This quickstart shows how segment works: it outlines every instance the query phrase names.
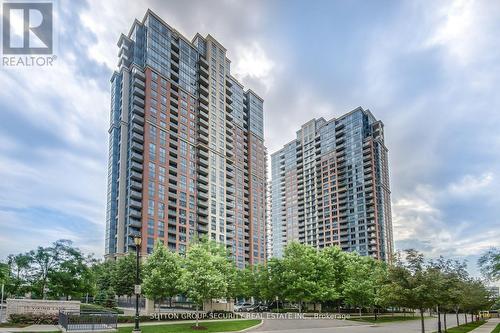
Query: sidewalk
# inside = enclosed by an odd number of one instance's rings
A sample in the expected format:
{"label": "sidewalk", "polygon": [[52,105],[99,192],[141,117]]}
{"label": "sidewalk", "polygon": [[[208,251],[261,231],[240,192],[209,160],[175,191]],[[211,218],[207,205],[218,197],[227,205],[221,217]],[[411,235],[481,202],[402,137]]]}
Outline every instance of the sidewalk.
{"label": "sidewalk", "polygon": [[490,319],[483,325],[469,332],[472,333],[491,333],[496,326],[500,323],[500,319],[498,318],[494,318]]}
{"label": "sidewalk", "polygon": [[23,328],[17,327],[0,327],[0,332],[49,332],[58,331],[60,330],[58,326],[59,325],[30,325],[32,326],[21,327]]}

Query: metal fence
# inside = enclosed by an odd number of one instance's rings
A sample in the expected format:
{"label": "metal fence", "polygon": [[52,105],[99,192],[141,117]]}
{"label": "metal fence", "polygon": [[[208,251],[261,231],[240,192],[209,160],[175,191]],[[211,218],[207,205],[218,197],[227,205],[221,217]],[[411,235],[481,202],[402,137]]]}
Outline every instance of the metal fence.
{"label": "metal fence", "polygon": [[110,312],[94,312],[74,311],[76,312],[61,311],[59,314],[59,325],[63,327],[67,331],[91,331],[104,330],[117,329],[117,314]]}

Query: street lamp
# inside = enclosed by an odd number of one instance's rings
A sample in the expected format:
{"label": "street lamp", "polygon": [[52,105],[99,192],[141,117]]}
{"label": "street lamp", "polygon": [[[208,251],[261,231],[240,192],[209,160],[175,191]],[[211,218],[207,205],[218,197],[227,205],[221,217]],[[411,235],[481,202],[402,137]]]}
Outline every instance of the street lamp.
{"label": "street lamp", "polygon": [[141,291],[139,279],[139,271],[140,247],[142,239],[140,234],[139,234],[134,237],[134,241],[136,248],[136,278],[134,291],[136,295],[136,305],[135,322],[135,326],[133,332],[140,333],[141,331],[139,327],[139,298]]}

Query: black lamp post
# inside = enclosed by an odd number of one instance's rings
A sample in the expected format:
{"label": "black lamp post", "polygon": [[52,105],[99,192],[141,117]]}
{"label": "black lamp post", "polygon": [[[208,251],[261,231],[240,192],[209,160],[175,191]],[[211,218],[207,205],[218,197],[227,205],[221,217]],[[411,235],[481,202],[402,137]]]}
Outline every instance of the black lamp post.
{"label": "black lamp post", "polygon": [[135,322],[135,326],[133,332],[140,333],[141,331],[139,325],[139,297],[141,292],[140,289],[139,273],[140,257],[140,247],[142,239],[140,234],[134,237],[134,241],[136,248],[136,278],[134,291],[136,295],[136,305]]}

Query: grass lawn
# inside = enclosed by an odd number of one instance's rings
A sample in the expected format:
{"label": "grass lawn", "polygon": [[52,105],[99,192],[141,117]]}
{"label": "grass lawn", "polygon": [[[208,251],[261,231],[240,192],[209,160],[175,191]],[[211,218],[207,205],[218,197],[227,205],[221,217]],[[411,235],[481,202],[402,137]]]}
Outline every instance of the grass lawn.
{"label": "grass lawn", "polygon": [[420,316],[415,315],[415,316],[408,315],[410,316],[382,316],[384,317],[379,316],[376,321],[374,317],[362,317],[360,318],[352,317],[346,320],[362,322],[377,323],[383,323],[401,321],[416,320],[420,320]]}
{"label": "grass lawn", "polygon": [[[158,325],[142,326],[141,331],[145,333],[175,333],[198,332],[220,332],[237,331],[245,329],[256,325],[260,323],[260,320],[240,320],[236,321],[224,321],[202,322],[199,323],[200,326],[206,327],[206,330],[194,330],[190,328],[196,324],[194,323],[170,324],[164,325]],[[118,333],[128,333],[132,332],[133,327],[121,327],[118,329]]]}
{"label": "grass lawn", "polygon": [[479,321],[461,325],[457,327],[450,328],[446,331],[448,331],[448,333],[464,333],[469,332],[485,323],[485,321],[481,320]]}
{"label": "grass lawn", "polygon": [[500,325],[499,323],[496,327],[491,333],[500,333]]}

